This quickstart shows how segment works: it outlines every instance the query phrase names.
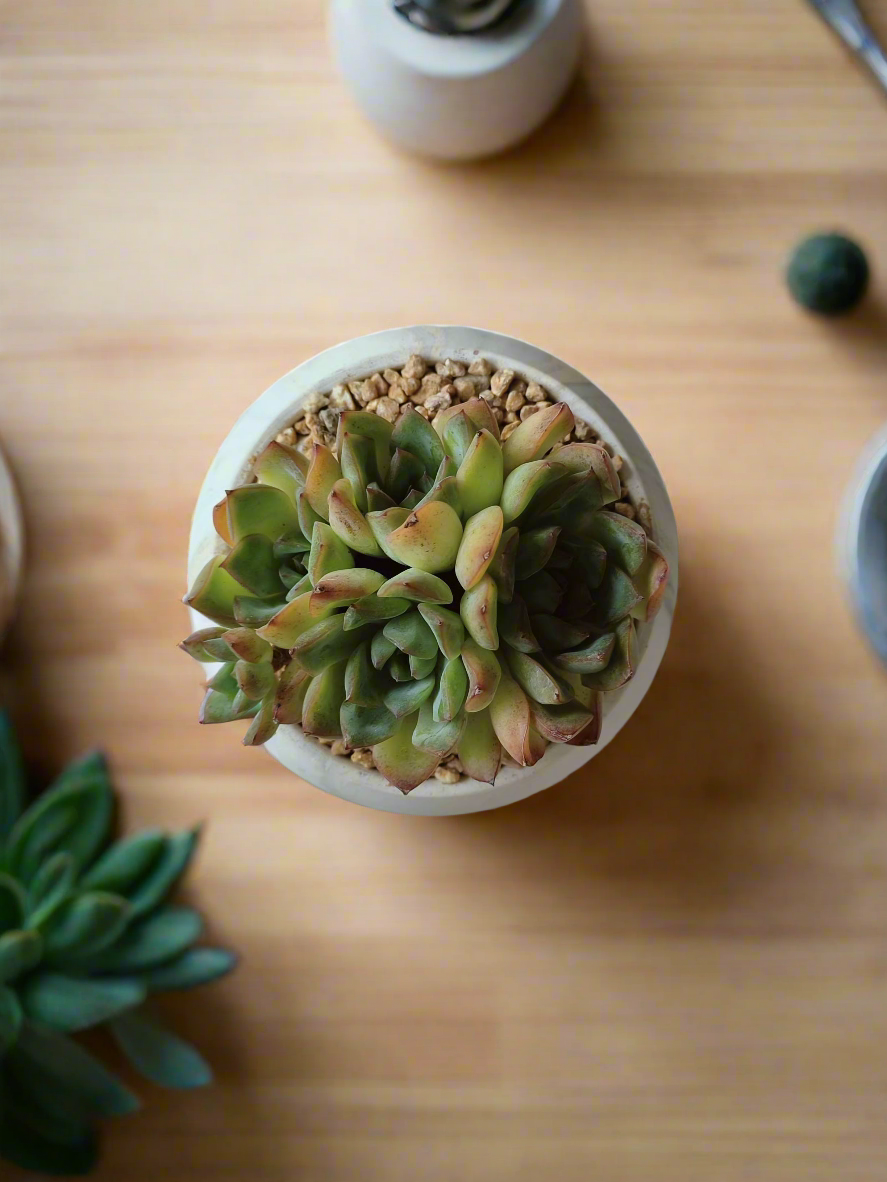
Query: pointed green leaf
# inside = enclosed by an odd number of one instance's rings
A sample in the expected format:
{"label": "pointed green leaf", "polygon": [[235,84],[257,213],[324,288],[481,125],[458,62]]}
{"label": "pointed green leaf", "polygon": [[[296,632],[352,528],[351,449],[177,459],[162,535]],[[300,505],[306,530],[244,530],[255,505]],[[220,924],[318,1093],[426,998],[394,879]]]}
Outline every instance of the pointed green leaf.
{"label": "pointed green leaf", "polygon": [[302,728],[305,733],[322,738],[335,738],[341,734],[340,711],[345,699],[344,674],[345,662],[341,661],[325,668],[312,678],[305,696],[302,715]]}
{"label": "pointed green leaf", "polygon": [[395,506],[395,502],[389,494],[379,487],[375,482],[371,482],[367,487],[367,512],[380,512]]}
{"label": "pointed green leaf", "polygon": [[631,613],[634,618],[644,622],[650,622],[656,615],[662,603],[667,585],[669,570],[668,562],[663,553],[656,544],[648,539],[647,552],[644,562],[635,575],[633,580],[636,590],[645,598],[631,609]]}
{"label": "pointed green leaf", "polygon": [[283,492],[294,502],[304,484],[309,465],[308,458],[294,448],[272,441],[259,456],[254,465],[254,474],[260,484],[277,488]]}
{"label": "pointed green leaf", "polygon": [[222,568],[225,555],[218,555],[209,561],[202,569],[183,602],[204,616],[228,628],[235,626],[234,603],[236,598],[243,595],[243,586]]}
{"label": "pointed green leaf", "polygon": [[349,482],[357,508],[364,514],[367,510],[367,487],[370,482],[375,465],[372,456],[372,446],[369,440],[356,434],[346,432],[340,435],[340,442],[337,448],[343,478]]}
{"label": "pointed green leaf", "polygon": [[22,758],[9,715],[6,711],[0,711],[0,843],[8,835],[24,809],[26,793],[26,788]]}
{"label": "pointed green leaf", "polygon": [[42,938],[37,931],[9,931],[0,937],[0,984],[11,982],[29,972],[39,964],[42,956]]}
{"label": "pointed green leaf", "polygon": [[261,702],[260,706],[244,736],[242,742],[244,746],[261,746],[272,738],[278,729],[279,724],[276,717],[276,693],[273,689]]}
{"label": "pointed green leaf", "polygon": [[606,633],[592,639],[587,645],[569,652],[563,652],[553,658],[555,663],[561,669],[582,674],[596,673],[605,669],[609,663],[616,644],[616,633]]}
{"label": "pointed green leaf", "polygon": [[391,462],[387,484],[388,491],[395,502],[401,502],[411,488],[418,486],[425,469],[420,458],[398,447],[395,451]]}
{"label": "pointed green leaf", "polygon": [[22,1009],[16,993],[4,986],[0,986],[0,1061],[8,1049],[16,1042],[22,1023]]}
{"label": "pointed green leaf", "polygon": [[304,700],[311,677],[292,660],[282,672],[278,681],[274,707],[274,719],[280,725],[293,725],[301,722]]}
{"label": "pointed green leaf", "polygon": [[595,714],[577,701],[556,705],[541,704],[537,701],[531,700],[530,705],[531,716],[533,723],[542,736],[552,743],[572,744],[585,733],[594,722]]}
{"label": "pointed green leaf", "polygon": [[324,576],[315,585],[310,604],[312,614],[325,610],[333,610],[350,605],[366,597],[372,596],[385,581],[384,576],[369,568],[358,567],[347,570],[340,570]]}
{"label": "pointed green leaf", "polygon": [[166,1029],[142,1009],[135,1012],[120,1015],[110,1024],[113,1034],[122,1050],[137,1071],[157,1085],[175,1089],[190,1089],[204,1086],[212,1082],[212,1071],[194,1047]]}
{"label": "pointed green leaf", "polygon": [[546,567],[554,551],[561,530],[559,526],[543,526],[521,533],[516,562],[516,579],[524,580]]}
{"label": "pointed green leaf", "polygon": [[326,508],[323,517],[315,512],[304,488],[299,494],[296,501],[297,512],[299,529],[304,538],[310,541],[313,535],[314,526],[318,523],[326,523]]}
{"label": "pointed green leaf", "polygon": [[384,705],[397,720],[414,713],[431,695],[435,690],[436,679],[433,674],[419,680],[409,680],[393,685],[384,695]]}
{"label": "pointed green leaf", "polygon": [[616,628],[616,640],[614,650],[606,667],[601,671],[582,676],[583,683],[587,688],[606,692],[618,689],[633,676],[636,663],[636,634],[633,620],[629,617],[621,622]]}
{"label": "pointed green leaf", "polygon": [[610,562],[601,585],[595,596],[594,620],[602,629],[613,624],[630,614],[642,601],[642,597],[630,578],[621,567]]}
{"label": "pointed green leaf", "polygon": [[456,612],[430,603],[419,603],[418,610],[434,635],[441,653],[450,661],[460,654],[465,640],[465,629],[460,617]]}
{"label": "pointed green leaf", "polygon": [[548,653],[555,653],[581,645],[589,636],[588,630],[576,626],[555,616],[543,613],[536,613],[530,619],[530,625],[543,650]]}
{"label": "pointed green leaf", "polygon": [[0,932],[19,929],[23,926],[25,917],[27,913],[27,895],[19,883],[9,875],[0,872]]}
{"label": "pointed green leaf", "polygon": [[489,710],[483,709],[466,716],[465,726],[459,741],[458,755],[466,774],[471,778],[483,782],[494,783],[500,766],[502,750],[492,725]]}
{"label": "pointed green leaf", "polygon": [[592,517],[589,528],[592,537],[604,547],[609,558],[616,563],[629,575],[635,574],[641,567],[647,554],[647,536],[643,528],[636,522],[618,513],[601,510]]}
{"label": "pointed green leaf", "polygon": [[240,692],[250,701],[262,701],[269,693],[276,691],[276,679],[274,671],[270,662],[264,662],[256,664],[244,661],[238,661],[235,667],[235,675]]}
{"label": "pointed green leaf", "polygon": [[418,610],[414,609],[391,620],[384,626],[383,633],[390,640],[403,652],[422,658],[436,657],[438,648],[434,633]]}
{"label": "pointed green leaf", "polygon": [[267,600],[246,596],[237,596],[234,601],[234,615],[236,623],[240,626],[255,629],[259,629],[269,622],[285,605],[285,601],[278,598]]}
{"label": "pointed green leaf", "polygon": [[179,647],[195,660],[204,663],[226,662],[232,660],[234,655],[222,638],[227,630],[224,626],[198,630],[181,643]]}
{"label": "pointed green leaf", "polygon": [[539,411],[521,423],[502,445],[506,475],[519,467],[540,460],[571,431],[574,425],[573,415],[566,403],[556,403]]}
{"label": "pointed green leaf", "polygon": [[313,587],[322,579],[333,572],[354,568],[354,558],[347,544],[340,538],[335,530],[325,523],[319,522],[314,525],[307,567],[307,571]]}
{"label": "pointed green leaf", "polygon": [[439,722],[435,720],[433,706],[430,701],[425,701],[420,708],[413,734],[413,743],[417,748],[437,756],[438,760],[442,759],[454,749],[458,743],[465,723],[465,713],[460,713],[455,719]]}
{"label": "pointed green leaf", "polygon": [[131,915],[130,905],[119,896],[104,892],[87,892],[68,900],[52,914],[42,927],[46,963],[60,966],[82,961],[84,956],[91,957],[121,937]]}
{"label": "pointed green leaf", "polygon": [[568,683],[550,671],[542,661],[506,645],[503,650],[509,667],[510,673],[532,701],[553,705],[562,705],[572,700],[573,695]]}
{"label": "pointed green leaf", "polygon": [[229,531],[235,545],[244,537],[254,534],[262,534],[273,542],[283,535],[298,528],[298,518],[295,506],[290,496],[279,489],[263,484],[253,483],[230,490],[227,494],[227,516]]}
{"label": "pointed green leaf", "polygon": [[392,433],[391,442],[395,448],[400,448],[417,456],[422,463],[426,472],[430,477],[434,477],[444,457],[444,449],[438,436],[431,424],[410,406],[398,419]]}
{"label": "pointed green leaf", "polygon": [[399,597],[414,601],[438,604],[450,604],[453,599],[453,593],[447,584],[437,576],[416,568],[410,568],[400,572],[381,585],[376,594],[381,597]]}
{"label": "pointed green leaf", "polygon": [[378,512],[371,512],[367,514],[366,520],[379,547],[387,554],[387,540],[390,535],[405,522],[409,514],[409,510],[400,505]]}
{"label": "pointed green leaf", "polygon": [[230,973],[237,965],[237,955],[224,949],[205,947],[189,948],[180,956],[166,964],[148,970],[140,976],[150,992],[158,992],[189,989],[210,983]]}
{"label": "pointed green leaf", "polygon": [[432,705],[433,720],[437,722],[450,722],[457,718],[465,703],[468,690],[468,678],[461,657],[458,656],[454,659],[446,661],[440,673],[437,689]]}
{"label": "pointed green leaf", "polygon": [[358,600],[347,609],[344,616],[344,631],[350,631],[368,624],[378,623],[389,620],[401,615],[411,607],[410,601],[405,598],[378,598],[378,592]]}
{"label": "pointed green leaf", "polygon": [[57,1032],[26,1024],[20,1034],[19,1047],[28,1060],[49,1080],[61,1085],[77,1097],[90,1114],[101,1117],[123,1116],[139,1110],[140,1105],[137,1097],[128,1089],[98,1060],[75,1041]]}
{"label": "pointed green leaf", "polygon": [[465,641],[461,654],[468,678],[468,688],[465,706],[465,710],[470,713],[478,712],[487,708],[491,703],[497,689],[501,675],[501,667],[498,659],[494,653],[482,647],[469,637]]}
{"label": "pointed green leaf", "polygon": [[148,872],[128,894],[133,910],[133,917],[147,915],[162,903],[172,891],[188,867],[196,851],[201,830],[197,827],[166,838],[163,850]]}
{"label": "pointed green leaf", "polygon": [[[346,703],[364,707],[378,706],[381,702],[379,686],[379,679],[370,659],[370,641],[361,642],[348,659],[345,669],[344,682]],[[371,744],[358,744],[365,746]]]}
{"label": "pointed green leaf", "polygon": [[516,568],[516,559],[520,534],[517,526],[513,526],[504,530],[495,554],[487,573],[493,578],[497,588],[499,603],[508,603],[512,601],[514,591]]}
{"label": "pointed green leaf", "polygon": [[437,650],[433,655],[427,658],[422,657],[415,655],[410,655],[408,659],[410,675],[414,680],[420,680],[434,673],[438,659]]}
{"label": "pointed green leaf", "polygon": [[396,646],[384,636],[383,632],[379,631],[373,635],[371,642],[370,649],[371,660],[374,667],[378,670],[382,669],[394,654],[396,650]]}
{"label": "pointed green leaf", "polygon": [[173,960],[194,944],[203,931],[202,917],[191,907],[166,906],[131,926],[117,942],[96,958],[91,966],[92,971],[99,970],[128,976]]}
{"label": "pointed green leaf", "polygon": [[372,461],[368,466],[375,479],[385,482],[388,476],[389,462],[392,445],[392,426],[384,419],[370,411],[345,411],[340,415],[337,430],[337,450],[341,456],[345,435],[350,434],[365,438],[372,446]]}
{"label": "pointed green leaf", "polygon": [[394,654],[388,663],[387,668],[390,675],[394,681],[399,683],[413,681],[413,675],[410,668],[410,658],[398,650]]}
{"label": "pointed green leaf", "polygon": [[529,613],[526,605],[521,597],[516,595],[510,604],[500,606],[498,624],[500,637],[514,649],[524,653],[538,652],[542,647],[533,630]]}
{"label": "pointed green leaf", "polygon": [[334,615],[327,619],[322,620],[301,634],[291,648],[292,657],[307,673],[318,674],[332,664],[346,660],[364,638],[364,631],[360,628],[346,631],[344,627],[344,615]]}
{"label": "pointed green leaf", "polygon": [[394,734],[397,726],[397,719],[384,705],[362,706],[347,703],[343,703],[340,710],[340,729],[345,742],[352,748],[372,746],[389,738]]}
{"label": "pointed green leaf", "polygon": [[257,635],[272,645],[285,649],[292,648],[303,634],[318,623],[318,617],[311,614],[311,592],[305,592],[284,606],[265,624],[257,630]]}
{"label": "pointed green leaf", "polygon": [[273,543],[267,536],[260,534],[249,534],[240,539],[224,559],[220,566],[244,588],[255,596],[264,598],[279,596],[282,592],[282,585],[278,572],[279,562],[275,556]]}
{"label": "pointed green leaf", "polygon": [[489,709],[490,719],[497,738],[507,753],[521,766],[533,766],[543,754],[533,737],[529,701],[524,691],[504,670],[497,691]]}
{"label": "pointed green leaf", "polygon": [[472,517],[487,507],[500,504],[504,482],[504,464],[501,445],[488,430],[475,435],[459,467],[456,478],[466,519]]}
{"label": "pointed green leaf", "polygon": [[560,584],[551,574],[543,570],[522,581],[518,587],[519,593],[531,614],[543,612],[555,612],[560,603],[564,593]]}
{"label": "pointed green leaf", "polygon": [[486,575],[470,589],[465,591],[460,602],[460,615],[467,631],[474,641],[483,648],[494,650],[498,648],[499,641],[497,629],[498,601],[496,586],[491,576]]}
{"label": "pointed green leaf", "polygon": [[413,735],[418,719],[418,714],[411,714],[400,720],[396,732],[388,739],[373,746],[372,751],[377,770],[393,785],[406,794],[430,777],[440,762],[438,756],[416,747],[413,742]]}
{"label": "pointed green leaf", "polygon": [[342,475],[338,461],[331,451],[323,445],[314,444],[309,468],[305,481],[304,494],[313,512],[324,521],[328,521],[328,502],[329,496],[336,482],[340,480]]}
{"label": "pointed green leaf", "polygon": [[19,994],[25,1015],[35,1023],[69,1033],[93,1027],[128,1009],[135,1007],[143,1001],[146,993],[145,987],[139,981],[122,978],[87,979],[50,972],[39,972],[30,977],[20,985]]}
{"label": "pointed green leaf", "polygon": [[497,504],[482,510],[466,522],[455,562],[455,574],[461,585],[468,591],[475,586],[486,573],[497,551],[504,528],[504,520],[501,508]]}
{"label": "pointed green leaf", "polygon": [[[509,473],[505,480],[501,500],[506,525],[509,525],[534,507],[535,498],[565,475],[565,468],[551,460],[540,460],[522,464]],[[505,441],[507,445],[514,436]]]}
{"label": "pointed green leaf", "polygon": [[118,894],[125,894],[150,871],[164,851],[166,839],[161,831],[155,829],[145,831],[120,841],[109,848],[81,880],[81,887],[93,890],[109,891]]}
{"label": "pointed green leaf", "polygon": [[391,558],[407,567],[416,567],[431,574],[451,570],[455,562],[462,536],[462,525],[457,513],[446,502],[434,501],[420,506],[413,510],[401,525],[390,533],[385,540],[384,550]]}

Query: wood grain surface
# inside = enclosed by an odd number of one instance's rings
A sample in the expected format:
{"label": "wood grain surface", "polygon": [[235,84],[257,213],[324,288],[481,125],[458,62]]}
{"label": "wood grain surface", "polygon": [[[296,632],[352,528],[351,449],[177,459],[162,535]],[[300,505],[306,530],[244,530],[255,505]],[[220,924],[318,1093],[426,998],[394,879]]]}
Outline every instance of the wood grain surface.
{"label": "wood grain surface", "polygon": [[[11,701],[30,757],[47,771],[92,743],[108,747],[132,825],[211,821],[191,892],[210,917],[212,934],[244,954],[236,978],[167,1007],[217,1066],[216,1089],[180,1097],[149,1090],[146,1112],[108,1128],[103,1182],[537,1182],[872,1182],[887,1175],[887,682],[849,620],[832,553],[838,501],[862,446],[887,415],[887,324],[881,283],[863,313],[843,324],[818,323],[791,306],[780,279],[785,253],[807,231],[841,225],[858,235],[887,273],[887,107],[800,0],[594,0],[584,76],[552,123],[516,153],[481,166],[439,167],[397,154],[363,124],[329,65],[320,0],[1,0],[0,246],[3,324],[0,435],[20,478],[31,536],[26,599],[4,660]],[[536,341],[589,373],[628,411],[657,458],[671,490],[682,535],[682,590],[672,647],[635,720],[587,770],[537,798],[496,814],[442,821],[381,816],[326,797],[239,744],[238,728],[198,728],[199,672],[175,646],[188,627],[181,603],[190,508],[212,454],[239,412],[277,376],[314,352],[349,336],[413,321],[477,323]],[[887,35],[887,1],[870,2],[871,17]]]}

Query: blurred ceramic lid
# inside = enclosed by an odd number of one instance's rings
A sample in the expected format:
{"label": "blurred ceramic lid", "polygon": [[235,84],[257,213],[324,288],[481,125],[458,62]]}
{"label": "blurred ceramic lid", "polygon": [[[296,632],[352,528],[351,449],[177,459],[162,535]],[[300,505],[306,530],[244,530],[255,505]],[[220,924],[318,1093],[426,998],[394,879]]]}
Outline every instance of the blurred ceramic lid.
{"label": "blurred ceramic lid", "polygon": [[22,576],[24,553],[24,535],[23,520],[18,496],[9,466],[0,448],[0,638],[4,634],[12,616]]}

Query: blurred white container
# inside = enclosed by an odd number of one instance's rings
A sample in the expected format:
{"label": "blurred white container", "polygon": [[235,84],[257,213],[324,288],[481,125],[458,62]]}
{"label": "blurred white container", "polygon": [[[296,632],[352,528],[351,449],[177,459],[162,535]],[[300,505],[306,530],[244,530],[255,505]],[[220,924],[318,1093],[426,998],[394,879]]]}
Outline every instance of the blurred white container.
{"label": "blurred white container", "polygon": [[448,160],[480,158],[500,152],[528,136],[554,111],[577,69],[582,38],[582,6],[580,0],[529,0],[495,27],[469,35],[444,36],[423,31],[395,11],[391,0],[332,0],[330,15],[331,40],[343,75],[362,110],[391,140],[417,153]]}
{"label": "blurred white container", "polygon": [[[286,768],[329,793],[353,802],[394,813],[430,816],[457,815],[496,808],[523,799],[564,779],[598,754],[627,723],[648,690],[667,648],[678,588],[678,544],[676,524],[666,487],[649,451],[627,418],[597,386],[564,362],[527,342],[492,332],[467,327],[423,325],[389,330],[341,343],[307,361],[279,379],[245,411],[218,450],[202,487],[192,521],[188,567],[189,586],[207,561],[225,548],[212,525],[213,506],[246,479],[258,453],[284,428],[290,425],[300,404],[314,394],[328,391],[337,383],[400,365],[414,352],[433,362],[451,358],[468,362],[481,355],[499,368],[512,368],[527,379],[538,381],[600,434],[627,461],[621,475],[629,495],[650,505],[656,539],[670,562],[670,578],[664,601],[653,622],[638,629],[637,672],[623,688],[605,695],[602,736],[596,746],[551,745],[536,766],[524,768],[504,767],[493,785],[466,778],[452,786],[430,779],[405,796],[378,773],[332,755],[295,726],[282,726],[265,749]],[[212,624],[192,609],[191,617],[194,630]],[[232,726],[231,743],[240,737]]]}

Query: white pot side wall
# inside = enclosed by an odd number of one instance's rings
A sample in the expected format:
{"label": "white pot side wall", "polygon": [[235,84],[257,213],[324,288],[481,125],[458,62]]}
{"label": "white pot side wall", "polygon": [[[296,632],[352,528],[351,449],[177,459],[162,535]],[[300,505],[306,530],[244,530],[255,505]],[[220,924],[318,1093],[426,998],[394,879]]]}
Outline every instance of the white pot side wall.
{"label": "white pot side wall", "polygon": [[[383,331],[336,345],[300,365],[274,383],[241,416],[217,452],[198,497],[191,529],[188,568],[189,586],[206,563],[225,547],[212,527],[212,508],[230,489],[244,482],[257,455],[281,430],[292,424],[298,405],[313,394],[329,392],[335,384],[403,365],[414,352],[432,363],[450,358],[467,362],[482,356],[499,368],[509,367],[528,380],[536,380],[556,398],[563,401],[624,458],[623,482],[633,500],[648,502],[652,513],[654,537],[670,563],[670,579],[664,602],[653,623],[638,627],[638,669],[623,689],[605,695],[603,731],[596,747],[549,746],[543,758],[532,768],[503,767],[493,786],[466,778],[451,786],[431,779],[405,796],[376,773],[332,754],[293,726],[285,726],[265,745],[269,753],[290,771],[327,792],[355,803],[395,813],[429,816],[456,815],[500,807],[522,799],[561,781],[589,761],[610,742],[632,716],[649,688],[665,652],[671,628],[678,587],[678,542],[675,518],[664,482],[647,448],[627,418],[601,390],[571,366],[531,344],[501,334],[463,326],[414,326]],[[210,626],[212,622],[191,611],[193,629]]]}

